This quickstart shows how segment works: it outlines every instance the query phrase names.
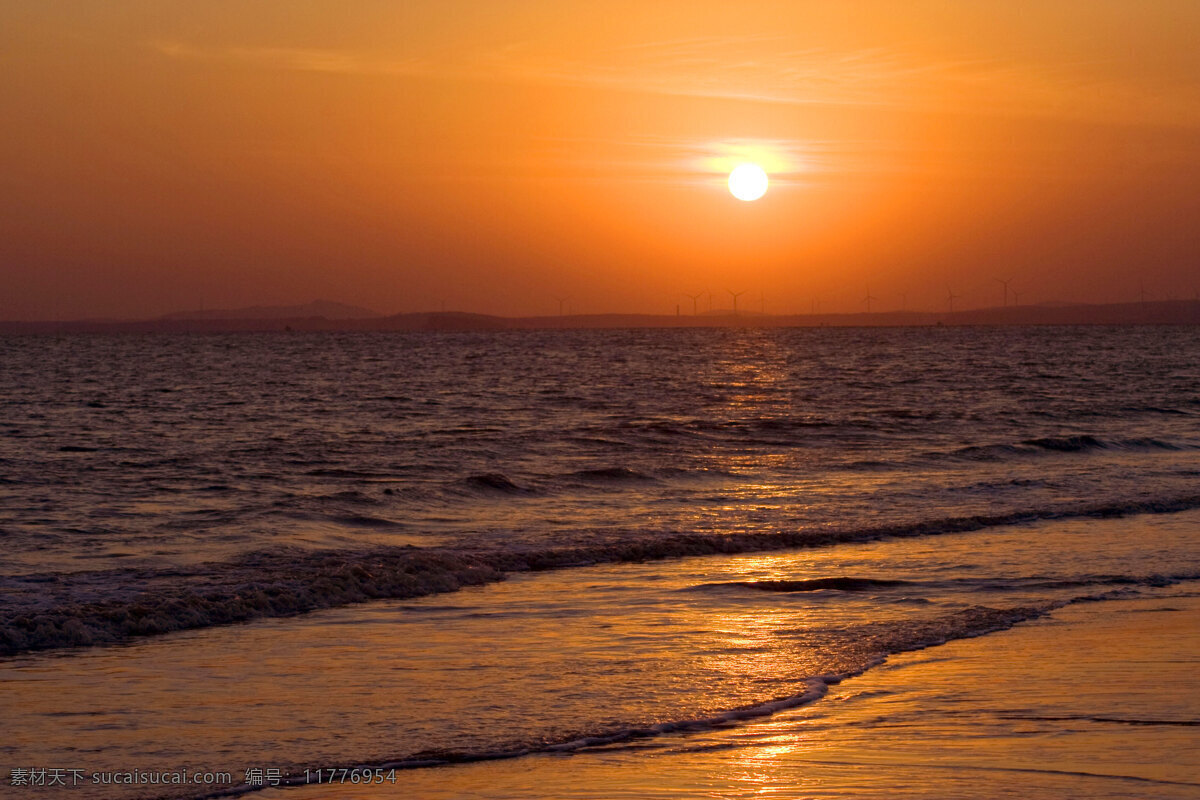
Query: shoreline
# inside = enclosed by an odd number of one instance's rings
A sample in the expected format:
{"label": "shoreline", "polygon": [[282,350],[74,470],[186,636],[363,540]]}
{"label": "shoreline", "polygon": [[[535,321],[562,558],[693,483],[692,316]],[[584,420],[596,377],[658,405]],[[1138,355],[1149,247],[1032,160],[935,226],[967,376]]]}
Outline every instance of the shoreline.
{"label": "shoreline", "polygon": [[560,753],[539,753],[515,758],[397,771],[397,783],[371,787],[328,785],[265,790],[255,796],[270,798],[336,797],[345,800],[386,800],[402,793],[423,798],[659,798],[780,796],[817,798],[992,797],[1055,798],[1069,794],[1099,798],[1193,798],[1200,790],[1200,693],[1195,692],[1200,664],[1200,634],[1190,622],[1200,610],[1200,594],[1175,586],[1163,595],[1071,605],[1006,630],[893,656],[883,664],[831,687],[823,699],[764,718],[699,733],[677,733]]}

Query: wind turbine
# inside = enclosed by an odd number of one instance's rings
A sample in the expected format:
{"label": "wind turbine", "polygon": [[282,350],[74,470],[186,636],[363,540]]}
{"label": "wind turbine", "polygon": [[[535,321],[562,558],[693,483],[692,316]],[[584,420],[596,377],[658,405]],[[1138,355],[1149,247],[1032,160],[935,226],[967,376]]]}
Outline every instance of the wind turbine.
{"label": "wind turbine", "polygon": [[699,293],[694,295],[684,293],[684,296],[688,297],[693,300],[693,316],[697,315],[697,302],[699,297],[703,295],[703,293]]}
{"label": "wind turbine", "polygon": [[737,300],[741,295],[746,293],[746,290],[741,291],[736,293],[731,290],[727,289],[727,292],[732,296],[733,300],[733,313],[736,317],[738,313],[737,306]]}
{"label": "wind turbine", "polygon": [[953,293],[952,289],[948,285],[947,290],[947,297],[949,309],[950,314],[954,312],[953,301],[960,296]]}
{"label": "wind turbine", "polygon": [[1022,293],[1012,289],[1013,299],[1014,297],[1013,305],[1014,307],[1019,306],[1019,298]]}
{"label": "wind turbine", "polygon": [[995,281],[1002,284],[1003,288],[1003,304],[1006,308],[1008,304],[1008,296],[1010,289],[1010,285],[1013,279],[1012,277],[1005,279],[994,278]]}
{"label": "wind turbine", "polygon": [[879,299],[870,294],[869,284],[867,287],[867,293],[862,302],[866,303],[867,309],[867,313],[870,314],[871,312],[871,302]]}
{"label": "wind turbine", "polygon": [[562,297],[555,296],[554,300],[557,300],[559,307],[559,315],[560,317],[564,316],[564,304],[570,300],[570,296]]}
{"label": "wind turbine", "polygon": [[901,292],[900,294],[902,301],[901,311],[907,311],[907,292]]}

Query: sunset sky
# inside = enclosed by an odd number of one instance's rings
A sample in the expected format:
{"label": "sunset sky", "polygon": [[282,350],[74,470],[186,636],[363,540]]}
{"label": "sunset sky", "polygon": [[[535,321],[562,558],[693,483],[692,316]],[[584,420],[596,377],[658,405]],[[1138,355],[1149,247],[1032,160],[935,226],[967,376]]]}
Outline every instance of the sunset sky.
{"label": "sunset sky", "polygon": [[[623,2],[225,0],[0,1],[0,319],[152,316],[183,309],[338,300],[388,312],[451,309],[511,315],[554,314],[565,295],[574,313],[691,311],[686,294],[714,292],[717,306],[729,306],[728,289],[747,292],[742,303],[771,312],[861,311],[868,285],[877,308],[944,308],[948,289],[962,308],[1001,304],[1000,278],[1011,278],[1023,302],[1137,300],[1139,279],[1150,299],[1192,298],[1200,288],[1200,6],[1193,0],[1041,0],[1037,2]],[[725,187],[728,171],[743,160],[761,164],[772,181],[762,200],[741,203]]]}

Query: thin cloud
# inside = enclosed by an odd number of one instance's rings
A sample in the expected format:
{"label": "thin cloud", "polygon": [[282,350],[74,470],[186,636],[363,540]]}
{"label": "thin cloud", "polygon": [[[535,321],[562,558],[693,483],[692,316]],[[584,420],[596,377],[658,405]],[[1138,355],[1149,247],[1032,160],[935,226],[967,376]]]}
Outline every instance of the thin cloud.
{"label": "thin cloud", "polygon": [[155,41],[147,44],[156,53],[174,59],[245,65],[269,69],[355,75],[422,76],[598,88],[631,92],[794,105],[882,107],[962,114],[1037,116],[1110,123],[1200,126],[1200,91],[1192,84],[1147,87],[1104,65],[1028,63],[994,58],[925,59],[900,49],[874,48],[843,52],[818,49],[788,49],[786,36],[681,39],[635,43],[582,56],[567,56],[541,50],[531,42],[515,42],[484,52],[458,55],[452,62],[418,57],[396,58],[349,50],[257,46],[203,47],[179,41]]}
{"label": "thin cloud", "polygon": [[631,45],[580,58],[565,58],[532,52],[529,48],[509,47],[485,56],[492,74],[503,74],[518,80],[656,93],[796,105],[868,106],[969,114],[1046,116],[1087,121],[1181,125],[1200,125],[1200,92],[1191,83],[1152,89],[1124,76],[1110,64],[1034,63],[996,58],[920,58],[902,49],[871,48],[844,52],[818,49],[787,49],[785,36],[720,39],[686,39]]}
{"label": "thin cloud", "polygon": [[352,75],[417,75],[430,73],[434,67],[428,62],[417,58],[397,59],[385,58],[343,50],[271,47],[201,47],[177,41],[153,41],[148,46],[154,51],[171,59],[240,64],[278,70],[329,73]]}

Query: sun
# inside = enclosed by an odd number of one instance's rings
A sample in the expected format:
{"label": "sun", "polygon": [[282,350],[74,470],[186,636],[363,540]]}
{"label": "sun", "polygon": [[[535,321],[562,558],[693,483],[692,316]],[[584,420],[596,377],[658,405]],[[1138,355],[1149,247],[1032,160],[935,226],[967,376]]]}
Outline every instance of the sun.
{"label": "sun", "polygon": [[734,168],[730,173],[728,183],[730,191],[737,199],[745,201],[753,201],[762,197],[768,189],[768,177],[765,171],[757,164],[749,163],[743,163]]}

